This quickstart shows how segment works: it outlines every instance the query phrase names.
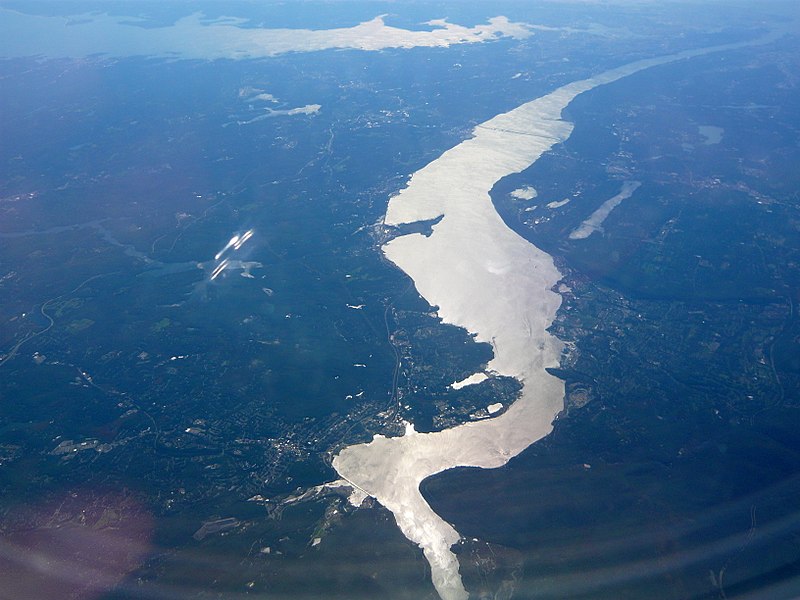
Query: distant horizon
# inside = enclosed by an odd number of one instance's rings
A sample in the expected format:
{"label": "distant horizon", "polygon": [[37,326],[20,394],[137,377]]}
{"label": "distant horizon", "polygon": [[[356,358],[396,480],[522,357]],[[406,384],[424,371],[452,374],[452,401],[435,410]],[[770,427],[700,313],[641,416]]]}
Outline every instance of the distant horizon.
{"label": "distant horizon", "polygon": [[0,0],[0,575],[0,588],[19,598],[103,597],[116,600],[210,596],[328,600],[613,597],[787,597],[800,587],[799,565],[800,419],[800,223],[800,39],[794,4],[677,0],[511,0],[504,2],[258,1]]}

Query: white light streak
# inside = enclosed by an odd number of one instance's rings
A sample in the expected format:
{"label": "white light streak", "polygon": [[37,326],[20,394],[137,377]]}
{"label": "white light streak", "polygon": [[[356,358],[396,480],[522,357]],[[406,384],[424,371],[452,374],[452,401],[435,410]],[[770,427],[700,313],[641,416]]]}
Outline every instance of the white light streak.
{"label": "white light streak", "polygon": [[215,255],[214,259],[219,260],[224,253],[229,249],[239,242],[239,235],[234,235],[226,245]]}
{"label": "white light streak", "polygon": [[234,251],[239,250],[245,242],[246,243],[253,235],[255,230],[250,229],[241,236],[233,245]]}
{"label": "white light streak", "polygon": [[212,281],[229,265],[229,260],[225,258],[212,272],[210,278]]}

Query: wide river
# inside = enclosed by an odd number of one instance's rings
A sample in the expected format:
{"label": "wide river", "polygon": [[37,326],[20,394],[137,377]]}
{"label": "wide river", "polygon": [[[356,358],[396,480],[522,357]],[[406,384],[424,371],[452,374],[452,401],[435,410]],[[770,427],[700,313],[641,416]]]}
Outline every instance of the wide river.
{"label": "wide river", "polygon": [[490,197],[491,188],[502,178],[524,170],[555,145],[568,139],[573,125],[561,119],[561,112],[577,95],[648,68],[717,51],[731,50],[776,39],[774,34],[754,41],[708,47],[635,62],[568,85],[478,125],[470,137],[412,175],[406,188],[390,199],[385,221],[390,226],[440,218],[431,235],[413,234],[399,236],[382,247],[386,257],[412,278],[420,294],[437,310],[443,321],[466,328],[480,341],[492,344],[494,355],[487,368],[494,373],[518,378],[523,385],[520,397],[501,415],[432,433],[418,433],[411,426],[403,437],[375,436],[372,442],[343,448],[332,464],[343,479],[390,510],[403,534],[421,547],[431,567],[433,583],[443,600],[466,600],[469,596],[461,581],[458,562],[450,547],[460,539],[458,532],[431,509],[418,490],[421,482],[431,475],[459,466],[498,468],[551,431],[554,418],[563,407],[564,383],[545,370],[559,365],[562,343],[548,332],[562,299],[553,289],[561,277],[550,256],[509,229],[496,212]]}

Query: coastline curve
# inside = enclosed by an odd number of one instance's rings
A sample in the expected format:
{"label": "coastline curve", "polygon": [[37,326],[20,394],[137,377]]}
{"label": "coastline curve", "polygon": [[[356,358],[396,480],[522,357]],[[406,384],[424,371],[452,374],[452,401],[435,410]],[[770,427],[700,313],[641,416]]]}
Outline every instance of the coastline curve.
{"label": "coastline curve", "polygon": [[372,442],[344,447],[332,462],[339,475],[390,510],[405,537],[419,545],[430,565],[433,583],[442,600],[466,600],[469,596],[461,581],[457,559],[450,547],[460,539],[458,532],[431,509],[418,490],[421,482],[430,476],[455,467],[497,468],[552,431],[553,418],[563,409],[564,384],[545,369],[558,366],[563,343],[548,332],[562,299],[553,289],[562,276],[550,256],[508,228],[495,210],[489,193],[498,180],[528,168],[546,152],[569,137],[573,124],[561,119],[561,113],[578,95],[645,69],[706,54],[766,43],[780,36],[776,32],[754,40],[702,48],[631,63],[567,85],[476,126],[471,137],[452,148],[411,176],[407,186],[389,201],[385,222],[393,226],[440,218],[431,235],[411,234],[396,237],[381,248],[387,258],[412,278],[419,292],[438,312],[443,321],[467,329],[479,341],[491,343],[495,353],[487,368],[498,374],[517,378],[524,384],[519,398],[500,416],[429,433],[417,433],[410,426],[404,436],[389,438],[377,434]]}

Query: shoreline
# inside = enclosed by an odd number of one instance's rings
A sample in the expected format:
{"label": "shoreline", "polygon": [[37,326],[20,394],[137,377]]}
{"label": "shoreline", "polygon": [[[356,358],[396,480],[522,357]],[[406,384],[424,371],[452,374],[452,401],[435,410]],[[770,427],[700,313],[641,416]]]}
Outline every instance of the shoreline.
{"label": "shoreline", "polygon": [[544,369],[558,366],[563,343],[547,332],[561,303],[561,296],[552,290],[562,277],[550,256],[508,228],[495,210],[489,192],[500,179],[528,168],[554,146],[568,139],[574,125],[561,119],[562,110],[582,93],[652,67],[716,52],[765,43],[779,37],[777,32],[755,40],[709,47],[638,61],[569,84],[474,127],[473,136],[450,149],[411,176],[407,187],[390,199],[384,223],[395,226],[439,219],[430,235],[410,234],[395,238],[382,247],[385,256],[413,279],[419,293],[434,307],[444,322],[466,328],[478,341],[491,343],[495,353],[486,370],[520,379],[523,385],[520,397],[502,415],[436,432],[419,433],[409,428],[404,436],[391,438],[376,435],[372,442],[345,447],[333,460],[333,469],[392,512],[403,534],[423,549],[435,588],[443,600],[466,600],[469,596],[461,581],[457,557],[449,548],[461,539],[457,531],[432,510],[419,491],[420,482],[430,476],[455,467],[497,468],[551,432],[553,420],[563,407],[564,383]]}

